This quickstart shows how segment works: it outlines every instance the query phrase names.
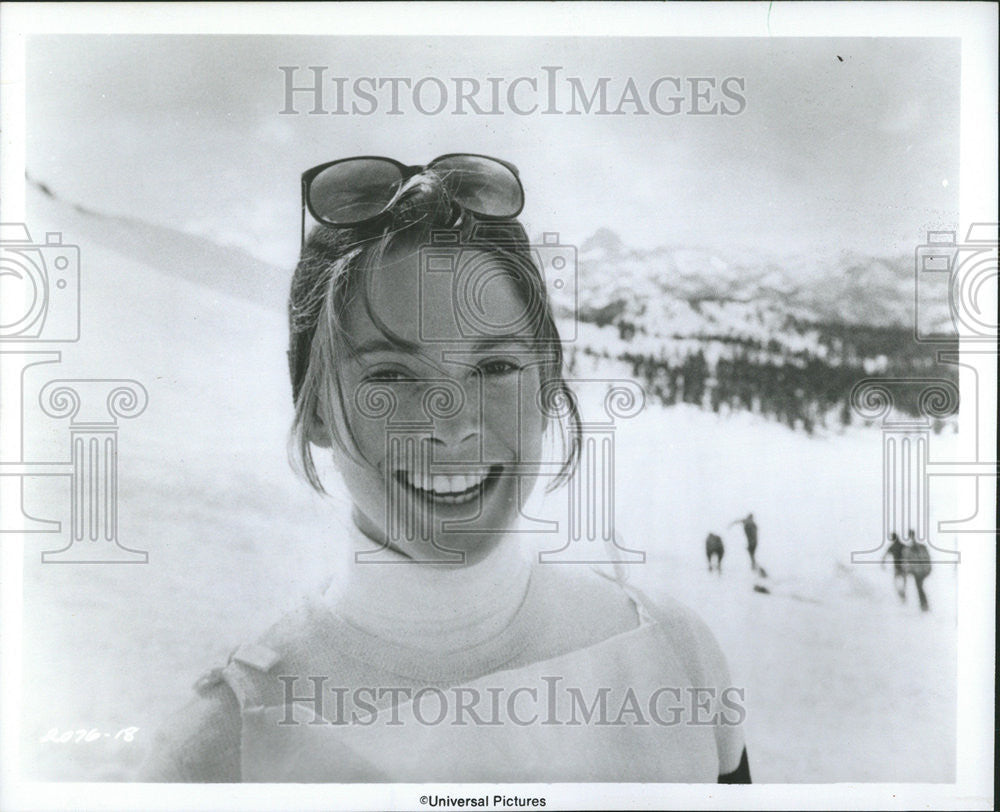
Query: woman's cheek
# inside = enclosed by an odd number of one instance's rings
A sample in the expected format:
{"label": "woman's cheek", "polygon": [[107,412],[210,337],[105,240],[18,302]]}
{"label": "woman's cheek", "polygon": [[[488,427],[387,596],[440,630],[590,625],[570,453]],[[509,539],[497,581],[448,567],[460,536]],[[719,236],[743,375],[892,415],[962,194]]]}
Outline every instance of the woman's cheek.
{"label": "woman's cheek", "polygon": [[524,374],[517,376],[512,376],[496,381],[486,389],[484,401],[484,415],[487,431],[502,442],[504,446],[518,453],[519,458],[524,462],[537,461],[541,450],[541,439],[544,428],[544,419],[537,406],[538,380],[537,374]]}
{"label": "woman's cheek", "polygon": [[522,376],[518,401],[522,435],[522,447],[531,449],[534,459],[538,459],[541,452],[542,438],[545,427],[546,418],[541,409],[540,400],[540,378],[537,368],[532,368],[529,374]]}
{"label": "woman's cheek", "polygon": [[359,416],[355,416],[351,423],[360,450],[365,460],[369,461],[373,466],[380,466],[384,463],[387,450],[387,433],[388,429],[386,420]]}

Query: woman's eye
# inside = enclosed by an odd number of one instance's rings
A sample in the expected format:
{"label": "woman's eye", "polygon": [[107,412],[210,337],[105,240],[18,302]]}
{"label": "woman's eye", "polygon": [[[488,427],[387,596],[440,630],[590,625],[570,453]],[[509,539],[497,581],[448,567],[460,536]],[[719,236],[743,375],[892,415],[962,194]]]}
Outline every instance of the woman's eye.
{"label": "woman's eye", "polygon": [[387,368],[372,371],[365,375],[364,381],[369,382],[381,382],[385,383],[394,382],[400,382],[409,380],[413,377],[403,371],[397,369]]}
{"label": "woman's eye", "polygon": [[482,362],[479,366],[480,370],[487,375],[495,376],[509,374],[519,370],[521,366],[509,359],[492,359]]}

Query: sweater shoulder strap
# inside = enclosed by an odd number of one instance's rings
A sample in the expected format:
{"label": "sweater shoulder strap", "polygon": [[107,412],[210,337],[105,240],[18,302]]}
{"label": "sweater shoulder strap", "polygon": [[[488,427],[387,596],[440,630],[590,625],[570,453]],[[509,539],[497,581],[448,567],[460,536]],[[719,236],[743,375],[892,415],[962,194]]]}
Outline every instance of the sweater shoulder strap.
{"label": "sweater shoulder strap", "polygon": [[228,685],[238,700],[241,710],[282,703],[283,686],[276,676],[279,665],[292,670],[301,669],[303,653],[311,651],[315,643],[316,608],[308,599],[283,616],[254,642],[242,644],[233,650],[226,665],[208,672],[194,686],[200,694],[221,683]]}
{"label": "sweater shoulder strap", "polygon": [[641,588],[629,582],[625,573],[619,571],[614,576],[596,568],[596,572],[614,583],[632,601],[642,624],[658,624],[669,638],[690,676],[696,684],[701,684],[705,676],[703,643],[698,633],[701,624],[691,611],[678,602],[665,598],[655,601]]}
{"label": "sweater shoulder strap", "polygon": [[203,695],[219,684],[226,684],[231,689],[239,704],[241,711],[262,706],[269,687],[273,685],[271,673],[281,658],[274,650],[256,643],[240,645],[230,655],[226,666],[213,669],[201,677],[195,684],[195,690]]}

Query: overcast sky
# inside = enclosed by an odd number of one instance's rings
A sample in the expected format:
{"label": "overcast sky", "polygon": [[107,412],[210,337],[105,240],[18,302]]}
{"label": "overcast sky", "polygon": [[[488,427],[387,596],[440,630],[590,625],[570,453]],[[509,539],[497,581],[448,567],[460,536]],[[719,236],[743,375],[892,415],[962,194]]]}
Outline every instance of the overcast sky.
{"label": "overcast sky", "polygon": [[[528,198],[524,217],[531,232],[559,231],[566,241],[581,241],[603,225],[617,231],[629,245],[739,245],[778,253],[847,248],[884,254],[912,250],[924,229],[957,220],[959,48],[956,39],[814,39],[406,38],[92,36],[31,38],[28,47],[28,171],[76,203],[230,240],[275,263],[291,265],[298,246],[299,174],[315,163],[358,154],[386,155],[414,165],[450,151],[480,152],[508,159],[519,166]],[[599,77],[608,77],[609,106],[615,108],[631,77],[648,109],[648,91],[659,77],[741,79],[746,108],[736,115],[636,115],[636,104],[624,105],[625,115],[454,114],[454,77],[473,77],[484,87],[477,99],[489,106],[488,77],[495,77],[503,95],[515,77],[535,77],[539,91],[521,83],[515,101],[545,107],[546,66],[558,66],[559,105],[569,108],[567,77],[578,77],[588,93]],[[312,97],[295,96],[296,115],[279,115],[285,104],[285,78],[278,66],[297,66],[296,82],[310,81],[307,66],[325,66],[324,104],[335,107],[333,77],[347,77],[347,105],[360,100],[349,92],[357,77],[440,78],[453,95],[442,114],[425,115],[414,109],[410,92],[403,89],[400,115],[391,115],[387,87],[378,93],[379,107],[372,115],[307,115]],[[437,84],[425,83],[424,105],[434,107]],[[716,90],[708,104],[738,105]],[[659,85],[661,105],[673,86]]]}

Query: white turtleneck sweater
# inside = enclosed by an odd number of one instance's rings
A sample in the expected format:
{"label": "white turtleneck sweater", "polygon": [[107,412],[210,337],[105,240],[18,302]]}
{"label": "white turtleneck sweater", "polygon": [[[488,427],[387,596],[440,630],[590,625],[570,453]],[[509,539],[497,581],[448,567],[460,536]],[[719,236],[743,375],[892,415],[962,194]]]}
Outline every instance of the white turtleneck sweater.
{"label": "white turtleneck sweater", "polygon": [[335,614],[362,632],[388,643],[425,652],[429,656],[448,656],[497,646],[524,603],[531,576],[530,560],[516,533],[506,537],[483,559],[471,565],[432,564],[414,561],[369,539],[352,524],[349,533],[350,557],[342,577],[334,580],[323,595],[324,601]]}
{"label": "white turtleneck sweater", "polygon": [[[335,686],[448,686],[577,652],[635,629],[641,622],[641,610],[614,582],[596,575],[587,565],[546,565],[536,563],[512,534],[475,565],[447,567],[415,563],[371,541],[352,526],[344,550],[351,557],[342,574],[318,594],[308,596],[300,608],[281,619],[250,648],[250,655],[233,654],[237,662],[206,675],[197,686],[199,696],[163,726],[139,775],[145,781],[241,781],[241,706],[250,692],[254,704],[278,708],[287,702],[286,688],[273,675],[324,675]],[[718,650],[706,629],[698,632],[713,657]],[[691,626],[686,615],[677,622]]]}

